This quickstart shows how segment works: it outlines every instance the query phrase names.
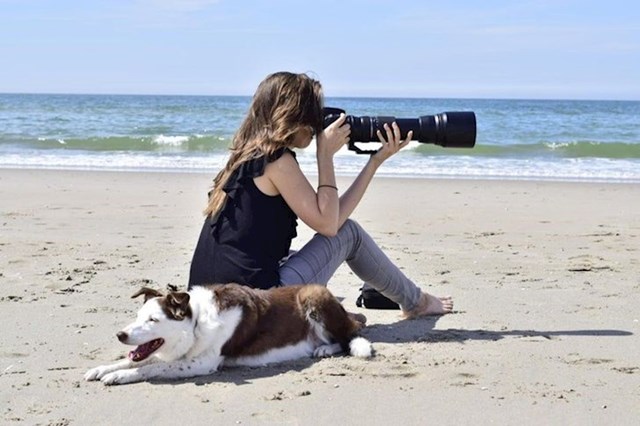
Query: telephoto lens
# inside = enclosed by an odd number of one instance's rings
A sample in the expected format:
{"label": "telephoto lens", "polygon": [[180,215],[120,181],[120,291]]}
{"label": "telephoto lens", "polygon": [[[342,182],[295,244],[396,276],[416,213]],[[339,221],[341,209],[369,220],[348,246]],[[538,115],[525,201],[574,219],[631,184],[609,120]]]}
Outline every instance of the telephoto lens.
{"label": "telephoto lens", "polygon": [[[430,115],[422,116],[418,118],[398,118],[391,116],[355,116],[347,115],[346,121],[351,127],[351,134],[348,148],[359,153],[371,153],[376,151],[365,151],[355,146],[355,142],[378,142],[377,129],[384,133],[384,123],[391,125],[395,121],[399,126],[402,139],[406,138],[409,131],[413,131],[412,139],[424,143],[429,143],[448,148],[474,148],[476,137],[476,118],[474,112],[466,111],[453,111]],[[324,111],[324,126],[326,127],[337,119],[341,113],[345,113],[343,109],[326,107]]]}

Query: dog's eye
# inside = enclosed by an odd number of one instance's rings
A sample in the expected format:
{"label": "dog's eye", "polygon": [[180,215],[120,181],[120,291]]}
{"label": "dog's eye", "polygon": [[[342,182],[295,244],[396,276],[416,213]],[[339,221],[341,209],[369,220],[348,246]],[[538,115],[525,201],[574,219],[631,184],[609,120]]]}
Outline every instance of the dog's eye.
{"label": "dog's eye", "polygon": [[159,320],[157,318],[151,317],[148,320],[148,321],[153,322],[158,322]]}

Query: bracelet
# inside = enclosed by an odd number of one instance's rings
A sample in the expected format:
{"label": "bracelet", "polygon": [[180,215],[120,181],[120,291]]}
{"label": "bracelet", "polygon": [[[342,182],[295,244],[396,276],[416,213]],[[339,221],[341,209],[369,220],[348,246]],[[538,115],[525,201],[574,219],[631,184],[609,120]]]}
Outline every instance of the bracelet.
{"label": "bracelet", "polygon": [[326,187],[336,189],[334,190],[338,191],[338,188],[337,187],[333,185],[324,184],[322,185],[318,185],[318,189],[323,188],[321,187]]}

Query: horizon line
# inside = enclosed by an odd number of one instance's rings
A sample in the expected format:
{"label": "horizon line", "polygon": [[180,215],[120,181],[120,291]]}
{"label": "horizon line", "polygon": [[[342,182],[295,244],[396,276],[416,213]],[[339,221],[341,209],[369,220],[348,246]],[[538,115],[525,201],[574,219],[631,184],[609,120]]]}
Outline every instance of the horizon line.
{"label": "horizon line", "polygon": [[[437,100],[441,99],[446,100],[492,100],[537,101],[576,101],[593,102],[597,101],[606,102],[638,102],[640,99],[593,98],[543,97],[522,97],[518,96],[510,97],[495,97],[489,96],[485,97],[471,96],[454,97],[452,96],[435,96],[431,97],[421,96],[394,96],[384,95],[380,96],[370,95],[341,95],[337,96],[325,96],[325,98],[334,99],[430,99]],[[28,92],[20,91],[10,92],[0,91],[0,95],[49,95],[72,96],[149,96],[178,97],[239,97],[250,98],[254,95],[234,94],[192,94],[176,93],[172,94],[166,93],[134,93],[78,92]]]}

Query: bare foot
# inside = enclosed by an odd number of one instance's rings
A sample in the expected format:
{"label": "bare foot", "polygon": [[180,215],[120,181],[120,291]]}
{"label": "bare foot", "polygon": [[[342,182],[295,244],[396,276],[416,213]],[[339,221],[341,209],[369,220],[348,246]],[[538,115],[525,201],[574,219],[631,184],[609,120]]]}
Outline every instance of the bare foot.
{"label": "bare foot", "polygon": [[410,319],[422,316],[437,315],[442,315],[450,313],[453,311],[453,299],[449,296],[441,297],[437,297],[424,292],[422,292],[421,297],[416,307],[409,311],[403,311],[404,318]]}

